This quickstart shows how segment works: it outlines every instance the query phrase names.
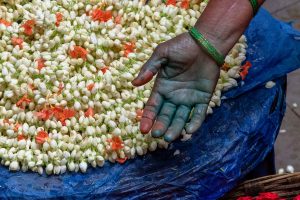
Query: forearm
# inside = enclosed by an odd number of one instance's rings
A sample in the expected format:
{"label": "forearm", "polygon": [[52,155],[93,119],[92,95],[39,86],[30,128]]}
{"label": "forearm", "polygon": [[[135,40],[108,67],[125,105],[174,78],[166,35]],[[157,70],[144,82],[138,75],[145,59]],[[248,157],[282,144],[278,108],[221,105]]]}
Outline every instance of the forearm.
{"label": "forearm", "polygon": [[[250,0],[210,0],[209,4],[197,22],[195,26],[223,55],[226,55],[238,40],[245,30],[253,17],[253,10],[249,1]],[[260,6],[263,2],[263,0],[259,0]]]}

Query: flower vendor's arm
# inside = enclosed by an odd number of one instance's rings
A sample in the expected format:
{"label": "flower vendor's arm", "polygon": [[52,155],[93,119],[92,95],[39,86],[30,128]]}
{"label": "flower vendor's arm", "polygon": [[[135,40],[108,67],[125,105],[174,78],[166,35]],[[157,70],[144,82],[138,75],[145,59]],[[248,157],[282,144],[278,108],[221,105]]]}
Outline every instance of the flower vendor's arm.
{"label": "flower vendor's arm", "polygon": [[[207,107],[219,77],[220,69],[212,58],[206,54],[203,50],[188,33],[184,33],[168,41],[158,45],[150,59],[145,64],[141,70],[137,78],[133,81],[133,85],[138,86],[142,85],[150,81],[154,75],[158,73],[151,95],[145,107],[140,128],[143,133],[147,133],[151,131],[154,137],[164,136],[166,141],[172,141],[177,138],[186,126],[187,133],[193,133],[200,127],[205,118]],[[195,28],[205,36],[215,47],[221,54],[226,55],[238,40],[250,22],[253,16],[253,10],[249,0],[210,0],[209,4],[197,22]],[[260,4],[264,1],[259,1]]]}

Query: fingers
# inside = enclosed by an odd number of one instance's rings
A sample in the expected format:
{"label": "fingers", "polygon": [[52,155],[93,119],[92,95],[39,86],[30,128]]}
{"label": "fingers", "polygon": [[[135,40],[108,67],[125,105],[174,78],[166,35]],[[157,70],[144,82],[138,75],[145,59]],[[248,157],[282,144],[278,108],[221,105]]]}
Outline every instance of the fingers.
{"label": "fingers", "polygon": [[188,120],[191,109],[192,108],[186,107],[188,106],[181,105],[177,110],[171,125],[166,132],[164,137],[165,141],[170,142],[178,138],[180,135],[185,125],[187,120]]}
{"label": "fingers", "polygon": [[152,93],[148,100],[144,109],[142,118],[140,124],[140,129],[143,134],[147,134],[151,129],[158,113],[163,103],[163,99],[161,95],[159,93],[153,92]]}
{"label": "fingers", "polygon": [[207,104],[197,104],[194,109],[193,115],[189,124],[187,125],[186,130],[188,134],[191,134],[198,130],[202,124],[206,117],[206,114],[208,106]]}
{"label": "fingers", "polygon": [[152,132],[151,132],[153,137],[159,137],[163,135],[167,130],[171,122],[173,117],[176,110],[176,105],[172,103],[168,102],[166,102],[162,107],[162,108],[152,128]]}
{"label": "fingers", "polygon": [[150,58],[143,66],[140,72],[136,78],[132,81],[132,84],[135,86],[140,86],[145,84],[151,80],[157,73],[163,64],[166,63],[167,59],[164,56],[164,49],[160,46],[158,46]]}

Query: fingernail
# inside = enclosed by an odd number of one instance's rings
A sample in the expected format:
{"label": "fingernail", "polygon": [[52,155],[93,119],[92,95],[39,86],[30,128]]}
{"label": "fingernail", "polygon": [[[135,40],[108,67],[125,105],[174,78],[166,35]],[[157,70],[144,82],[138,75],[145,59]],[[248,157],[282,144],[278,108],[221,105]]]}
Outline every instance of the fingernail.
{"label": "fingernail", "polygon": [[163,133],[162,132],[161,130],[152,130],[151,134],[152,134],[153,137],[161,137]]}
{"label": "fingernail", "polygon": [[165,135],[164,138],[165,141],[167,142],[171,142],[175,139],[173,139],[172,136],[168,135]]}

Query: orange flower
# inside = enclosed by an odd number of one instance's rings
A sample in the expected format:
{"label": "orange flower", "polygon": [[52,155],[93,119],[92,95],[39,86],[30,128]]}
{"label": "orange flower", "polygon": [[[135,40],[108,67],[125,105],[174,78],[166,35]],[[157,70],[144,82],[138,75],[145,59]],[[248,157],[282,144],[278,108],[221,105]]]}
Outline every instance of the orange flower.
{"label": "orange flower", "polygon": [[92,11],[91,16],[94,21],[106,22],[112,18],[112,12],[110,11],[104,11],[100,9],[96,9]]}
{"label": "orange flower", "polygon": [[183,0],[181,4],[181,7],[185,9],[188,9],[189,7],[190,0]]}
{"label": "orange flower", "polygon": [[23,103],[27,104],[31,102],[32,100],[27,97],[27,94],[25,94],[16,104],[16,106],[21,108],[24,109],[24,107]]}
{"label": "orange flower", "polygon": [[171,5],[176,6],[176,0],[167,0],[166,5]]}
{"label": "orange flower", "polygon": [[35,20],[29,20],[25,22],[22,26],[24,29],[24,31],[25,35],[30,36],[33,34],[33,29],[36,23]]}
{"label": "orange flower", "polygon": [[245,64],[245,65],[242,66],[241,69],[240,75],[243,81],[245,79],[249,72],[249,70],[252,66],[252,65],[248,60]]}
{"label": "orange flower", "polygon": [[111,140],[110,138],[108,141],[111,145],[111,149],[115,151],[122,149],[124,146],[123,142],[120,137],[116,136],[113,136]]}
{"label": "orange flower", "polygon": [[45,141],[46,143],[46,141],[49,137],[48,133],[44,131],[39,131],[36,137],[35,138],[36,143],[41,144],[43,144]]}
{"label": "orange flower", "polygon": [[124,52],[126,57],[129,55],[127,54],[134,52],[135,44],[132,42],[128,43],[127,42],[124,46]]}
{"label": "orange flower", "polygon": [[143,114],[143,110],[141,109],[137,109],[136,112],[136,118],[139,122],[141,119]]}
{"label": "orange flower", "polygon": [[86,112],[85,113],[85,117],[91,117],[89,116],[93,117],[94,116],[94,112],[93,108],[88,108]]}
{"label": "orange flower", "polygon": [[45,60],[42,58],[36,60],[38,65],[37,67],[39,71],[43,68],[45,67]]}
{"label": "orange flower", "polygon": [[22,38],[14,37],[11,39],[13,45],[16,46],[18,45],[20,48],[21,50],[23,47],[23,39]]}
{"label": "orange flower", "polygon": [[93,89],[95,85],[95,83],[90,83],[92,84],[87,85],[87,89],[90,91],[93,90]]}
{"label": "orange flower", "polygon": [[106,72],[106,71],[110,68],[106,67],[104,67],[100,69],[104,75]]}
{"label": "orange flower", "polygon": [[62,13],[58,12],[57,14],[56,12],[56,21],[55,25],[58,27],[59,26],[61,21],[63,20],[63,16]]}
{"label": "orange flower", "polygon": [[18,141],[25,140],[27,137],[23,134],[19,134],[17,137],[17,139]]}
{"label": "orange flower", "polygon": [[122,17],[123,16],[119,15],[115,17],[115,23],[117,24],[121,24]]}
{"label": "orange flower", "polygon": [[116,161],[121,164],[124,164],[128,158],[126,157],[124,158],[117,158]]}
{"label": "orange flower", "polygon": [[11,26],[12,24],[13,23],[8,21],[4,19],[1,19],[0,17],[0,24],[3,24],[7,27]]}
{"label": "orange flower", "polygon": [[73,47],[74,49],[69,51],[69,55],[73,58],[81,58],[85,60],[86,60],[87,56],[87,50],[79,46],[75,46]]}

